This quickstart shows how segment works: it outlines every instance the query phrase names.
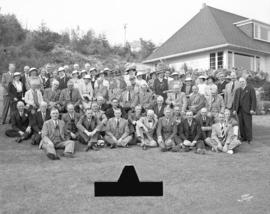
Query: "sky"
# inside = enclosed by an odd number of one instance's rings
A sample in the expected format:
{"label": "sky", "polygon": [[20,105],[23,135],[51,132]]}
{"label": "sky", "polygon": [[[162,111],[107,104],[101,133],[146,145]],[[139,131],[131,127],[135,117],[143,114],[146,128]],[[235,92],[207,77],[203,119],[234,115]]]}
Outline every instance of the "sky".
{"label": "sky", "polygon": [[1,13],[5,14],[10,13],[15,14],[23,26],[29,29],[37,29],[41,22],[45,22],[50,29],[57,32],[62,32],[79,26],[83,33],[90,29],[94,30],[97,34],[104,33],[112,44],[123,44],[125,40],[124,24],[127,24],[126,33],[126,37],[127,41],[131,42],[140,38],[153,41],[155,44],[159,45],[164,42],[202,9],[203,2],[210,6],[243,16],[261,21],[270,24],[270,0],[258,0],[254,1],[240,0],[189,0],[185,1],[175,0],[165,0],[161,1],[155,0],[80,0],[73,1],[69,0],[0,0]]}

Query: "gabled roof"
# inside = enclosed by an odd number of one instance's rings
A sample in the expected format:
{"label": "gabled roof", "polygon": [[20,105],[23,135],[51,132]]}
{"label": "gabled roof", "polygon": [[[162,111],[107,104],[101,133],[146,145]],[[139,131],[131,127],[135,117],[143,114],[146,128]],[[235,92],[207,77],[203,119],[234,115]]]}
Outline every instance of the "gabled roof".
{"label": "gabled roof", "polygon": [[156,50],[144,61],[145,63],[149,62],[156,61],[163,58],[170,58],[179,55],[194,51],[199,49],[203,50],[212,47],[234,46],[253,50],[265,53],[270,53],[270,43],[264,42],[263,41],[255,40],[247,35],[236,26],[235,27],[234,23],[247,19],[247,18],[211,7],[210,6],[206,6],[180,29]]}

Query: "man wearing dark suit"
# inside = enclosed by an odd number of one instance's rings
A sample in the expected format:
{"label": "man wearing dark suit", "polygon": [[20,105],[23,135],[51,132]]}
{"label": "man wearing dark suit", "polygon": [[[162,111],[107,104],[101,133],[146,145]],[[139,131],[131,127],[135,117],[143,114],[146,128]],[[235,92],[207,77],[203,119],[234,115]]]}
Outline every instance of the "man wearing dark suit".
{"label": "man wearing dark suit", "polygon": [[70,78],[66,76],[64,67],[60,67],[58,70],[59,78],[58,76],[59,85],[59,89],[62,90],[66,88],[67,88],[67,82],[68,82]]}
{"label": "man wearing dark suit", "polygon": [[101,111],[106,112],[108,108],[109,109],[111,106],[111,104],[106,103],[105,99],[101,96],[97,96],[97,104],[98,104]]}
{"label": "man wearing dark suit", "polygon": [[17,104],[17,111],[13,112],[13,113],[11,116],[11,123],[12,129],[7,130],[5,133],[8,137],[17,137],[16,142],[20,143],[21,142],[29,138],[31,134],[31,127],[29,124],[29,118],[28,114],[24,109],[24,103],[21,101],[20,100]]}
{"label": "man wearing dark suit", "polygon": [[203,141],[201,139],[201,128],[199,122],[195,119],[193,117],[193,112],[191,111],[187,111],[186,114],[186,119],[182,121],[182,122],[178,127],[179,131],[178,132],[182,141],[183,142],[181,146],[183,147],[185,151],[189,151],[190,149],[195,148],[196,153],[201,154],[205,154],[205,149]]}
{"label": "man wearing dark suit", "polygon": [[225,88],[228,82],[225,80],[225,76],[224,73],[220,73],[219,76],[219,82],[217,84],[218,90],[218,94],[222,96],[224,99]]}
{"label": "man wearing dark suit", "polygon": [[79,141],[84,144],[87,144],[85,151],[87,151],[91,149],[94,150],[98,150],[98,146],[97,144],[99,135],[100,125],[99,121],[93,114],[93,110],[91,109],[86,109],[85,114],[79,120],[77,124],[77,126],[79,134]]}
{"label": "man wearing dark suit", "polygon": [[168,90],[168,80],[164,79],[164,76],[163,71],[159,71],[158,73],[157,71],[158,77],[158,78],[154,80],[153,89],[154,93],[157,95],[159,95],[163,97],[165,101],[167,98],[167,93],[164,92],[167,90]]}
{"label": "man wearing dark suit", "polygon": [[206,108],[202,108],[200,111],[200,112],[195,118],[198,122],[201,127],[201,139],[203,139],[206,145],[207,145],[211,148],[215,149],[216,148],[213,144],[211,140],[212,127],[214,120],[213,122],[213,118],[207,115],[208,113]]}
{"label": "man wearing dark suit", "polygon": [[33,134],[31,140],[32,145],[37,145],[40,143],[41,139],[41,132],[44,122],[50,119],[50,112],[48,108],[47,110],[47,104],[46,102],[42,102],[39,109],[35,113],[30,115],[30,122],[31,128],[33,132]]}
{"label": "man wearing dark suit", "polygon": [[122,114],[121,114],[123,118],[126,118],[127,116],[125,112],[121,106],[120,107],[119,102],[117,98],[113,98],[111,102],[111,107],[107,109],[105,115],[106,113],[106,117],[109,119],[114,117],[115,116],[114,112],[116,109],[120,109]]}
{"label": "man wearing dark suit", "polygon": [[164,98],[162,96],[158,96],[157,99],[157,101],[156,105],[154,105],[153,109],[155,114],[157,115],[158,119],[164,116],[164,109],[166,105],[164,103]]}
{"label": "man wearing dark suit", "polygon": [[185,93],[188,99],[189,96],[192,92],[192,85],[193,87],[192,83],[192,79],[191,77],[187,77],[185,80],[181,89],[181,91]]}
{"label": "man wearing dark suit", "polygon": [[67,105],[67,113],[62,115],[62,119],[65,123],[65,129],[67,133],[68,136],[69,134],[69,138],[73,140],[76,140],[78,136],[78,133],[77,124],[80,118],[80,114],[75,112],[74,109],[74,105],[70,103],[70,104]]}
{"label": "man wearing dark suit", "polygon": [[10,96],[8,94],[8,87],[10,82],[12,82],[13,76],[15,69],[15,64],[11,64],[13,63],[9,64],[9,71],[7,73],[3,73],[2,78],[3,96],[3,105],[2,120],[2,124],[5,124],[7,116],[9,111],[10,105]]}
{"label": "man wearing dark suit", "polygon": [[24,66],[24,71],[21,75],[21,81],[23,85],[23,86],[27,91],[29,89],[27,85],[29,76],[30,67],[28,66]]}
{"label": "man wearing dark suit", "polygon": [[233,106],[233,114],[237,114],[238,116],[240,133],[240,137],[241,141],[246,141],[251,144],[252,138],[252,115],[255,114],[256,110],[256,95],[255,91],[253,87],[247,85],[246,79],[242,78],[239,79],[240,88],[237,89],[235,93],[234,101]]}

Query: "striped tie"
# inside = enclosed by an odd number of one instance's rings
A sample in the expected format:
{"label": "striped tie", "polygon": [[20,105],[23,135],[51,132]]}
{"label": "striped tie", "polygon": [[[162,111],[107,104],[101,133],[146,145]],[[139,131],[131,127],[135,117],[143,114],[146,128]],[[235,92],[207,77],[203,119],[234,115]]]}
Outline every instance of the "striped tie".
{"label": "striped tie", "polygon": [[224,124],[222,124],[221,127],[221,133],[222,143],[226,142],[225,141],[225,135]]}

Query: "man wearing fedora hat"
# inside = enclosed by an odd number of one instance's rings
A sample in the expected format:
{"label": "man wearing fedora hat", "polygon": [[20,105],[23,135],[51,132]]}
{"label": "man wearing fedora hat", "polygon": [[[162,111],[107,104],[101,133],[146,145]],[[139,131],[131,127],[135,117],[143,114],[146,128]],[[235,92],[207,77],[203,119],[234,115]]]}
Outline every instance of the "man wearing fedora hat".
{"label": "man wearing fedora hat", "polygon": [[59,67],[58,70],[58,77],[59,85],[59,89],[62,90],[66,88],[67,88],[67,83],[70,78],[66,75],[66,71],[67,72],[64,67]]}
{"label": "man wearing fedora hat", "polygon": [[226,86],[224,92],[224,98],[225,106],[226,108],[231,110],[232,109],[235,93],[238,87],[239,89],[240,85],[238,79],[237,81],[237,76],[235,72],[233,72],[230,74],[230,78],[231,80]]}

